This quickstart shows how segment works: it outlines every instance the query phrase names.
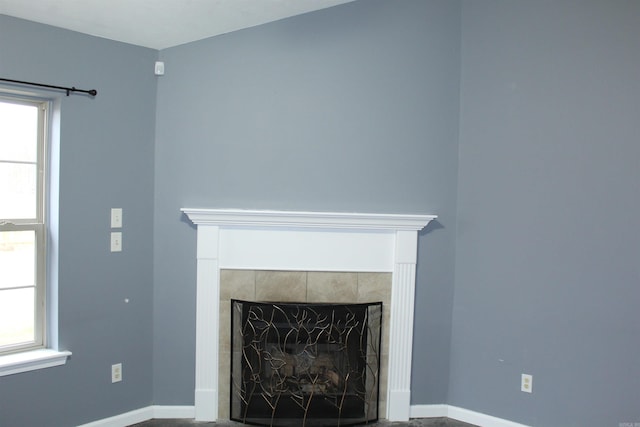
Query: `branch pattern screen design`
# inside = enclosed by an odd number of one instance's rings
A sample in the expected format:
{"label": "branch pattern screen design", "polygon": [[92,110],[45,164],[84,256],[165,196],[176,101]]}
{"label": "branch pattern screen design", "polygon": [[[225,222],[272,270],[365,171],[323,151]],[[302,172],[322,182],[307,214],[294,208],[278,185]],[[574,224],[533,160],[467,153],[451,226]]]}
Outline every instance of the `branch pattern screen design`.
{"label": "branch pattern screen design", "polygon": [[382,302],[358,304],[264,303],[231,300],[231,404],[230,412],[232,420],[250,424],[273,426],[303,426],[308,427],[356,425],[375,422],[378,418],[382,307]]}

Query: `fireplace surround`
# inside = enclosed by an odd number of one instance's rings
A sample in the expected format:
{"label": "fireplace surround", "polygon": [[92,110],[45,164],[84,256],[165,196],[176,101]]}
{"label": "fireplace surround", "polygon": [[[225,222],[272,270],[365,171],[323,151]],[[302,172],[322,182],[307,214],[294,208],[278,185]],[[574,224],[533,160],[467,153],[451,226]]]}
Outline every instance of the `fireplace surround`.
{"label": "fireplace surround", "polygon": [[386,396],[388,374],[387,370],[389,357],[389,307],[391,307],[391,272],[339,272],[277,271],[220,269],[219,331],[218,352],[219,356],[218,387],[218,420],[230,419],[230,411],[231,381],[230,376],[232,355],[231,350],[231,300],[236,299],[251,301],[272,301],[295,303],[317,303],[344,304],[382,302],[383,308],[381,358],[379,382],[378,408],[379,418],[386,418]]}
{"label": "fireplace surround", "polygon": [[197,226],[196,262],[197,266],[195,408],[196,420],[215,422],[218,418],[218,399],[219,332],[217,323],[219,316],[220,269],[245,269],[309,271],[390,272],[392,276],[388,373],[386,418],[392,421],[404,421],[409,419],[411,365],[417,241],[417,233],[436,217],[431,215],[371,214],[321,212],[259,211],[225,209],[203,209],[183,208],[182,212]]}

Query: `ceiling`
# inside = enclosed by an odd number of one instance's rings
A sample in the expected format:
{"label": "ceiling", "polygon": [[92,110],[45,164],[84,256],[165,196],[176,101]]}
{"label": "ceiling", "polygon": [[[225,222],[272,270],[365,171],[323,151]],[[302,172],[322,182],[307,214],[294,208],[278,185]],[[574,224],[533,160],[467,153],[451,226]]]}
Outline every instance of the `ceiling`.
{"label": "ceiling", "polygon": [[0,14],[12,16],[105,38],[155,49],[162,49],[229,32],[258,25],[288,17],[349,2],[354,0],[0,0]]}

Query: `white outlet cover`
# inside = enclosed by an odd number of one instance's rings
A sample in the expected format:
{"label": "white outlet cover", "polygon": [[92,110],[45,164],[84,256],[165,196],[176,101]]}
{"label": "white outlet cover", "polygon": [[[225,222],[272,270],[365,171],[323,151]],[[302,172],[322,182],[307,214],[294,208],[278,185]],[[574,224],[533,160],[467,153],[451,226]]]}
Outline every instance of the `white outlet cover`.
{"label": "white outlet cover", "polygon": [[521,391],[524,392],[528,393],[532,393],[532,375],[528,374],[522,374],[521,381]]}
{"label": "white outlet cover", "polygon": [[111,366],[111,379],[112,383],[121,382],[122,380],[122,363],[118,363]]}

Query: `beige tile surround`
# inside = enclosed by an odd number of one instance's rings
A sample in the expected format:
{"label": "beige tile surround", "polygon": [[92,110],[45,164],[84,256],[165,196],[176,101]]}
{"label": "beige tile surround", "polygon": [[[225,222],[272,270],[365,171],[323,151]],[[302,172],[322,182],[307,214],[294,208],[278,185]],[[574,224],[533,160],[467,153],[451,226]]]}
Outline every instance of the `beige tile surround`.
{"label": "beige tile surround", "polygon": [[379,412],[381,418],[386,418],[386,397],[388,356],[389,328],[392,277],[391,273],[341,272],[264,271],[258,270],[238,270],[222,269],[220,273],[219,365],[218,384],[219,395],[218,419],[229,419],[230,353],[230,299],[240,299],[254,301],[358,303],[383,301],[382,358],[381,363]]}

